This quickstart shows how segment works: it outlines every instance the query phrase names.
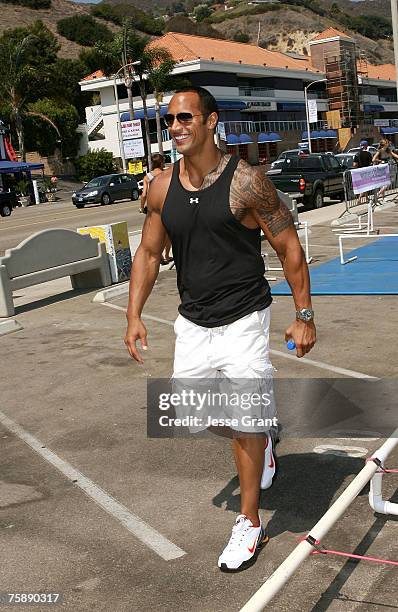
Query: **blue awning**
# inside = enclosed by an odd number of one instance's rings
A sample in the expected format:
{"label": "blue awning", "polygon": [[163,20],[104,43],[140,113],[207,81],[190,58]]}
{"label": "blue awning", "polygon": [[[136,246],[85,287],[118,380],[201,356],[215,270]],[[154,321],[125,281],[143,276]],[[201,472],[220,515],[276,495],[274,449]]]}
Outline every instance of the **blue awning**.
{"label": "blue awning", "polygon": [[[311,140],[320,138],[320,131],[315,130],[311,130],[310,135],[311,133]],[[308,132],[303,130],[301,139],[304,140],[308,140]]]}
{"label": "blue awning", "polygon": [[[333,138],[337,138],[337,134],[335,130],[311,130],[311,140],[316,139]],[[307,131],[303,131],[302,134],[302,140],[308,140],[308,135]]]}
{"label": "blue awning", "polygon": [[0,173],[7,173],[26,172],[30,172],[33,170],[40,170],[44,168],[44,164],[40,163],[20,162],[4,161],[0,161]]}
{"label": "blue awning", "polygon": [[219,110],[241,110],[246,108],[247,107],[246,103],[245,103],[240,100],[217,100],[217,105]]}
{"label": "blue awning", "polygon": [[277,133],[260,133],[258,136],[258,143],[275,142],[281,142],[282,140],[281,136]]}
{"label": "blue awning", "polygon": [[269,135],[271,143],[272,142],[278,142],[282,141],[282,140],[281,136],[277,133],[270,133]]}
{"label": "blue awning", "polygon": [[[140,109],[134,110],[134,119],[144,119],[144,112],[142,108]],[[122,122],[130,121],[130,112],[122,112],[120,119]],[[148,111],[148,118],[153,120],[156,116],[155,108],[151,107],[147,109]],[[160,108],[160,115],[163,116],[167,111],[167,105],[162,105]]]}
{"label": "blue awning", "polygon": [[231,133],[227,135],[226,139],[227,145],[233,146],[231,145],[236,145],[240,144],[240,142],[239,137],[235,134]]}
{"label": "blue awning", "polygon": [[326,130],[326,138],[337,138],[337,134],[336,130],[329,129],[331,130]]}
{"label": "blue awning", "polygon": [[271,134],[263,133],[259,133],[258,138],[258,143],[262,143],[271,142],[270,135]]}
{"label": "blue awning", "polygon": [[364,104],[364,111],[371,112],[381,112],[385,110],[383,105],[375,104]]}
{"label": "blue awning", "polygon": [[305,109],[305,103],[297,102],[278,102],[277,105],[277,110],[284,111],[304,111]]}
{"label": "blue awning", "polygon": [[253,139],[248,134],[244,133],[242,133],[239,137],[239,143],[244,145],[247,144],[251,144],[253,143]]}
{"label": "blue awning", "polygon": [[380,129],[383,134],[394,134],[398,133],[398,127],[381,127]]}

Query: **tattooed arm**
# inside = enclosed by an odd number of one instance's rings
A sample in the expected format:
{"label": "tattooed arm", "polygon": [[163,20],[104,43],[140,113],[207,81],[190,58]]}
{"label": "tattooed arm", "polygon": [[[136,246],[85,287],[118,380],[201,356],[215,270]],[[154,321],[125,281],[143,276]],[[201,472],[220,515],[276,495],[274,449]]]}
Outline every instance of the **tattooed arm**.
{"label": "tattooed arm", "polygon": [[[252,219],[262,230],[281,261],[286,279],[291,288],[296,310],[304,308],[311,308],[310,282],[308,268],[303,251],[297,235],[292,216],[286,205],[279,200],[275,187],[261,170],[254,168],[243,162],[240,162],[231,185],[231,206],[236,217],[241,220],[247,220]],[[297,348],[297,356],[301,357],[313,347],[316,337],[314,322],[308,323],[298,320],[293,323],[286,331],[286,339],[293,338]]]}

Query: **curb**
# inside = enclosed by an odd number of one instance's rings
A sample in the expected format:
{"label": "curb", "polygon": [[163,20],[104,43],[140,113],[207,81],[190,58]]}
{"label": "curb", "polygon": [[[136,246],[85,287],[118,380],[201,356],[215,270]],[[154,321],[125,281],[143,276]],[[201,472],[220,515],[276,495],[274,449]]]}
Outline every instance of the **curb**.
{"label": "curb", "polygon": [[8,334],[23,329],[23,327],[19,322],[14,319],[0,319],[0,336]]}
{"label": "curb", "polygon": [[107,288],[99,292],[97,292],[92,301],[95,302],[103,303],[111,299],[119,296],[128,293],[129,289],[129,280],[123,283],[114,287]]}

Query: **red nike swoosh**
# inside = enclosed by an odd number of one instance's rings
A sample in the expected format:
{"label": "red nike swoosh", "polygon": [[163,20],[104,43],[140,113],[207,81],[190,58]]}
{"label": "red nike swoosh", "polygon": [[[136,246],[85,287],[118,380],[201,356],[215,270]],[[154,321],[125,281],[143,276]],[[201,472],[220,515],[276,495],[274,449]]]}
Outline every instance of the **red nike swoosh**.
{"label": "red nike swoosh", "polygon": [[270,454],[271,460],[269,464],[269,468],[271,468],[271,470],[274,466],[274,459],[272,451],[271,452],[271,456]]}
{"label": "red nike swoosh", "polygon": [[256,546],[257,540],[257,536],[255,540],[252,548],[248,547],[249,552],[252,553],[253,553]]}

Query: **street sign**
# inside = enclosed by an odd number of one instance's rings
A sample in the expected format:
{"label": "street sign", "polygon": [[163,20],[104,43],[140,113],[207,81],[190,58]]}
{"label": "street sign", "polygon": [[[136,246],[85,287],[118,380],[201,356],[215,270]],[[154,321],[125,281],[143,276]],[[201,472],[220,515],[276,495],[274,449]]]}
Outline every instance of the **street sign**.
{"label": "street sign", "polygon": [[309,123],[315,123],[318,121],[317,110],[317,100],[315,99],[311,99],[307,101],[308,107]]}
{"label": "street sign", "polygon": [[136,119],[138,120],[134,120],[121,122],[122,138],[124,140],[134,139],[138,138],[142,138],[141,119]]}
{"label": "street sign", "polygon": [[144,157],[145,155],[143,139],[139,138],[140,139],[128,140],[123,141],[124,150],[124,154],[126,159],[131,159],[135,158]]}

